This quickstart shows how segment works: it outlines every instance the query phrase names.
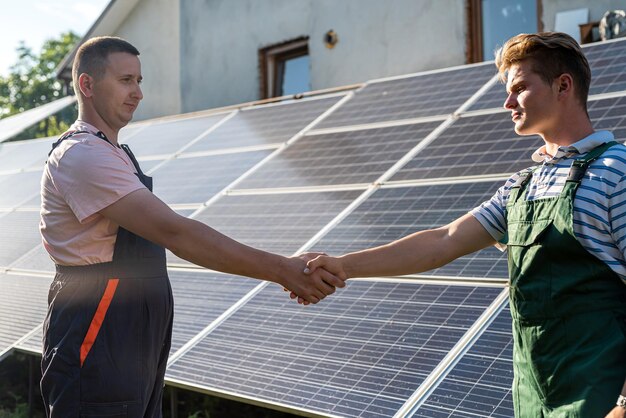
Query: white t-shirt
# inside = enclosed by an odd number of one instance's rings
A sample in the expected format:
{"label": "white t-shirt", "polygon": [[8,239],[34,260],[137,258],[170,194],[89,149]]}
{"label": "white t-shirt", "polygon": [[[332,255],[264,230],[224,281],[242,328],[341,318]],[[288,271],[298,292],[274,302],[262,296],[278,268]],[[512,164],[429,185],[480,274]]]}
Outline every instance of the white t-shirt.
{"label": "white t-shirt", "polygon": [[62,265],[82,265],[108,262],[112,260],[118,225],[101,216],[98,212],[114,203],[126,195],[145,187],[138,178],[133,163],[123,150],[96,136],[98,129],[78,119],[71,127],[71,131],[87,131],[91,133],[77,134],[61,142],[49,157],[43,173],[41,184],[41,212],[40,230],[45,248],[55,263]]}

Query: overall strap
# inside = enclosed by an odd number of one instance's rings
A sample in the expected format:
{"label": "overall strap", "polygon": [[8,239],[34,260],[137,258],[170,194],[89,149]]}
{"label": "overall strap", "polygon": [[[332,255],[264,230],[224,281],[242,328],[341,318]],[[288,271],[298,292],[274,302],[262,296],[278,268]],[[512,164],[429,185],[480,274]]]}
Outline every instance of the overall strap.
{"label": "overall strap", "polygon": [[69,131],[65,133],[56,141],[52,144],[52,148],[48,154],[48,158],[57,146],[63,141],[72,137],[76,135],[85,133],[94,135],[104,140],[110,144],[113,145],[108,139],[103,132],[99,131],[94,134],[92,132],[84,130],[76,130],[74,131]]}
{"label": "overall strap", "polygon": [[539,166],[535,166],[519,174],[519,176],[516,181],[513,185],[510,190],[509,195],[507,206],[514,204],[516,202],[526,189],[526,187],[530,181],[534,172],[539,168]]}
{"label": "overall strap", "polygon": [[574,183],[574,189],[577,188],[581,181],[590,164],[602,155],[607,150],[611,147],[618,144],[616,141],[605,143],[593,149],[580,158],[573,160],[566,182],[569,183]]}
{"label": "overall strap", "polygon": [[130,149],[130,147],[126,144],[120,144],[120,146],[128,156],[131,160],[134,166],[137,171],[137,174],[141,176],[145,176],[145,175],[142,171],[136,158]]}

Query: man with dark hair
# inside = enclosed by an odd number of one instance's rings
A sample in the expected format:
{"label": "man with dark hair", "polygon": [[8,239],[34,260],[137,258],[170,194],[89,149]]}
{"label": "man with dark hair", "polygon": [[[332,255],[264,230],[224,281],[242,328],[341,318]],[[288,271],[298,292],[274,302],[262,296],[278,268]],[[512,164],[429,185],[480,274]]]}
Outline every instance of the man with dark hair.
{"label": "man with dark hair", "polygon": [[507,98],[503,106],[510,111],[518,135],[540,135],[546,143],[531,156],[539,165],[514,174],[490,200],[446,226],[418,232],[386,245],[344,255],[336,258],[322,255],[308,263],[309,272],[317,272],[322,267],[344,279],[351,277],[404,275],[437,268],[467,254],[496,244],[507,248],[510,280],[509,291],[514,341],[514,375],[513,398],[516,417],[541,418],[626,417],[626,147],[614,141],[611,132],[593,130],[586,107],[590,81],[589,65],[576,41],[564,33],[520,34],[509,40],[497,54],[496,65],[506,84]]}
{"label": "man with dark hair", "polygon": [[201,223],[178,215],[151,193],[152,179],[144,175],[128,147],[118,145],[118,131],[130,121],[142,97],[139,51],[120,38],[102,37],[89,40],[78,49],[73,68],[74,84],[79,104],[78,120],[53,146],[42,179],[41,233],[45,247],[56,264],[56,274],[50,289],[48,314],[45,320],[41,386],[48,418],[94,417],[160,417],[164,376],[170,346],[173,308],[172,294],[166,268],[165,247],[180,257],[207,268],[274,282],[304,298],[309,303],[316,303],[344,285],[343,281],[324,271],[313,277],[304,274],[305,261],[297,257],[288,258],[251,248],[229,238]]}

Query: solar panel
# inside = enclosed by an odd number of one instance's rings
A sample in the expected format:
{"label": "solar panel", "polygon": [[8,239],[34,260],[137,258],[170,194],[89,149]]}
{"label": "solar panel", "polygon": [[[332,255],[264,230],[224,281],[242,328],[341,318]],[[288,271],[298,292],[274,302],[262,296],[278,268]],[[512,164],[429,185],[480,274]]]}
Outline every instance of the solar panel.
{"label": "solar panel", "polygon": [[211,151],[230,148],[254,146],[265,146],[283,143],[290,139],[332,106],[339,101],[339,97],[322,99],[304,100],[275,105],[254,107],[240,111],[231,119],[226,122],[209,135],[196,143],[187,150],[188,152]]}
{"label": "solar panel", "polygon": [[38,325],[32,333],[32,335],[14,346],[15,348],[31,352],[40,354],[42,353],[43,329],[43,325]]}
{"label": "solar panel", "polygon": [[[256,403],[266,403],[302,413],[351,417],[392,417],[420,388],[425,379],[437,382],[413,416],[444,417],[511,416],[511,338],[509,313],[505,308],[437,381],[432,374],[466,333],[502,293],[502,286],[475,286],[471,279],[508,277],[505,255],[491,247],[423,275],[437,277],[429,283],[413,279],[351,280],[349,286],[318,305],[305,307],[295,304],[279,287],[270,284],[241,306],[236,305],[259,281],[197,269],[169,269],[176,303],[172,354],[177,354],[167,376],[168,381]],[[235,187],[251,191],[229,190],[197,215],[197,219],[246,244],[287,255],[304,246],[380,177],[478,91],[496,73],[492,62],[372,82],[318,123],[312,124],[342,98],[338,96],[251,107],[231,113],[142,122],[124,129],[119,136],[137,153],[144,171],[154,170],[156,193],[185,217],[260,161],[265,162]],[[446,224],[490,198],[508,174],[532,164],[529,156],[542,143],[538,137],[518,138],[506,110],[462,114],[391,178],[324,235],[311,249],[338,254],[383,244],[417,231]],[[41,244],[37,195],[39,174],[53,139],[0,145],[0,268],[42,271],[50,276],[55,268]],[[41,328],[50,278],[0,274],[0,359],[11,346],[33,352],[41,351]],[[626,43],[619,41],[585,47],[594,75],[591,94],[612,93],[588,103],[595,129],[613,129],[618,140],[626,139],[626,71],[621,64]],[[496,84],[474,104],[473,109],[502,108],[505,87]],[[273,151],[300,132],[303,136],[266,160]],[[490,176],[490,180],[470,182],[467,176]],[[307,191],[277,189],[309,186]],[[451,283],[450,278],[464,279],[463,285]],[[225,311],[233,315],[215,323]],[[169,255],[170,265],[183,262]],[[378,123],[371,129],[355,125]],[[392,182],[420,180],[411,185]],[[191,350],[176,353],[183,345]],[[402,119],[402,126],[389,127]]]}
{"label": "solar panel", "polygon": [[610,98],[588,102],[588,111],[594,128],[598,130],[609,130],[613,132],[615,139],[622,142],[626,140],[626,95],[620,97]]}
{"label": "solar panel", "polygon": [[[327,128],[415,118],[438,115],[446,115],[453,112],[474,94],[482,84],[486,83],[496,73],[493,64],[480,64],[473,66],[421,74],[385,81],[371,82],[361,90],[356,92],[354,97],[327,118],[320,124],[319,128]],[[441,90],[445,85],[445,91]]]}
{"label": "solar panel", "polygon": [[27,171],[14,174],[0,175],[0,207],[9,208],[14,208],[40,194],[40,186],[42,173],[41,169],[36,171]]}
{"label": "solar panel", "polygon": [[[248,245],[279,254],[290,255],[294,253],[355,199],[363,191],[334,191],[330,192],[297,193],[262,195],[237,195],[225,196],[209,206],[195,218],[224,234]],[[191,264],[170,254],[170,262]]]}
{"label": "solar panel", "polygon": [[[592,95],[626,90],[626,70],[622,64],[626,55],[626,42],[622,40],[619,41],[606,43],[598,43],[587,46],[583,46],[583,50],[588,60],[591,70],[592,76],[589,94]],[[501,83],[496,83],[469,108],[469,110],[474,110],[496,108],[502,108],[506,98],[505,86]]]}
{"label": "solar panel", "polygon": [[169,275],[172,286],[175,302],[174,321],[171,354],[175,352],[240,299],[260,283],[256,280],[236,276],[204,271],[197,271],[170,270]]}
{"label": "solar panel", "polygon": [[19,211],[17,212],[12,212],[0,217],[0,231],[2,231],[2,240],[0,240],[0,267],[9,265],[27,252],[36,247],[41,241],[38,227],[39,223],[39,211]]}
{"label": "solar panel", "polygon": [[508,418],[514,415],[511,391],[513,380],[512,351],[513,347],[513,340],[511,332],[511,317],[508,308],[500,312],[490,325],[470,349],[459,361],[417,411],[412,417],[435,417],[439,418],[474,417],[493,417]]}
{"label": "solar panel", "polygon": [[27,252],[10,265],[11,268],[29,270],[34,270],[44,272],[55,273],[55,265],[47,252],[41,243],[34,248]]}
{"label": "solar panel", "polygon": [[154,179],[154,191],[156,195],[168,204],[193,203],[201,203],[205,202],[270,154],[270,150],[205,156],[189,158],[181,157],[169,161],[151,174]]}
{"label": "solar panel", "polygon": [[3,173],[32,168],[37,168],[42,169],[52,145],[54,138],[48,138],[44,139],[39,139],[0,144],[0,172]]}
{"label": "solar panel", "polygon": [[[499,181],[488,181],[472,183],[455,183],[439,185],[389,188],[381,188],[361,204],[313,246],[313,250],[325,252],[329,254],[341,254],[384,244],[418,231],[444,225],[463,215],[484,201],[489,199],[503,183]],[[508,278],[506,255],[492,247],[461,258],[445,266],[421,274],[439,276]]]}
{"label": "solar panel", "polygon": [[18,134],[29,127],[34,125],[38,122],[51,116],[77,101],[75,96],[67,96],[40,106],[24,111],[18,114],[7,117],[0,120],[0,142],[4,141]]}
{"label": "solar panel", "polygon": [[305,136],[266,163],[252,175],[236,186],[243,189],[250,188],[281,187],[372,183],[431,132],[440,122],[429,122],[418,124],[317,135]]}
{"label": "solar panel", "polygon": [[174,153],[187,144],[202,134],[222,119],[226,115],[216,115],[169,121],[162,121],[144,127],[139,131],[128,136],[128,143],[134,154],[138,157],[150,155],[160,155]]}
{"label": "solar panel", "polygon": [[50,279],[40,277],[4,274],[0,274],[0,309],[0,358],[14,344],[43,322],[46,311],[46,303]]}
{"label": "solar panel", "polygon": [[626,42],[620,40],[608,43],[597,43],[584,48],[583,50],[590,64],[592,76],[591,77],[590,95],[626,90],[626,70],[623,64],[626,54]]}
{"label": "solar panel", "polygon": [[544,143],[539,136],[521,137],[515,133],[513,124],[509,113],[498,112],[491,114],[469,117],[463,117],[457,120],[451,125],[437,138],[419,153],[389,180],[407,180],[492,174],[510,174],[535,164],[531,159],[532,153]]}
{"label": "solar panel", "polygon": [[462,286],[432,285],[409,282],[381,282],[353,281],[348,286],[321,304],[304,308],[289,300],[281,290],[274,286],[264,289],[169,367],[166,378],[192,383],[199,387],[232,393],[319,413],[350,417],[389,417],[402,405],[500,292],[501,288]]}

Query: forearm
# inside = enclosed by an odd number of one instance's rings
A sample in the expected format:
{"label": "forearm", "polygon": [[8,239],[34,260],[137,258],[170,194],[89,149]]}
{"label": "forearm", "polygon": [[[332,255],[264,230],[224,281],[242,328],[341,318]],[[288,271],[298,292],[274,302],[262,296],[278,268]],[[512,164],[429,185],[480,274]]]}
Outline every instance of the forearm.
{"label": "forearm", "polygon": [[423,272],[440,267],[459,257],[492,245],[496,242],[476,219],[471,214],[467,214],[447,225],[439,228],[417,232],[389,244],[345,255],[339,258],[347,277],[396,276]]}
{"label": "forearm", "polygon": [[424,272],[441,266],[450,261],[449,257],[445,257],[445,251],[440,251],[438,243],[446,242],[445,231],[435,229],[418,232],[401,239],[385,245],[357,252],[347,254],[340,257],[346,274],[350,277],[396,276]]}
{"label": "forearm", "polygon": [[180,224],[180,228],[173,230],[171,236],[162,244],[179,257],[198,265],[211,269],[223,272],[276,282],[280,282],[285,264],[285,257],[259,250],[236,241],[224,235],[205,224],[191,219],[184,219]]}

